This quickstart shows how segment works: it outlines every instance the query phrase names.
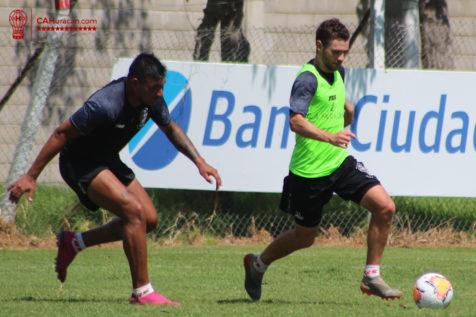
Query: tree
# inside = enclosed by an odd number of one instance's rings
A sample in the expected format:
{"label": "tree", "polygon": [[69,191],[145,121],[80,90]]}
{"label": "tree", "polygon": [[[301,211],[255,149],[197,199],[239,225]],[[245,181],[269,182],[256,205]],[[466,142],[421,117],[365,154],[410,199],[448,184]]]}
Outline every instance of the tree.
{"label": "tree", "polygon": [[420,0],[419,8],[421,24],[420,26],[421,38],[421,58],[423,68],[432,69],[454,69],[454,64],[452,50],[452,40],[449,21],[447,4],[446,0]]}

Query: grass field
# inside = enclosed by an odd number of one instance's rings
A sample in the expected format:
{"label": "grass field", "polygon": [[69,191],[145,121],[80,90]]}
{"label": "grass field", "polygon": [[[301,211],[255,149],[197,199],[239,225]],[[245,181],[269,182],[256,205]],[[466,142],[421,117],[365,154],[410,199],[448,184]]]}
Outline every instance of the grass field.
{"label": "grass field", "polygon": [[[61,289],[53,271],[53,261],[55,250],[32,249],[26,250],[0,250],[0,316],[246,316],[475,316],[474,301],[476,297],[476,250],[469,248],[387,248],[382,270],[386,281],[404,290],[404,299],[397,301],[386,301],[362,295],[358,287],[365,253],[365,248],[314,247],[294,254],[274,264],[266,273],[262,301],[254,303],[249,300],[243,288],[242,256],[248,252],[261,250],[264,246],[205,246],[159,247],[154,243],[150,243],[149,252],[150,277],[157,290],[182,303],[180,307],[140,307],[127,304],[130,293],[130,278],[125,258],[120,248],[92,248],[79,255],[69,270],[67,283]],[[449,277],[453,284],[455,292],[451,305],[443,310],[418,309],[411,299],[411,290],[415,277],[425,271],[440,271]]]}

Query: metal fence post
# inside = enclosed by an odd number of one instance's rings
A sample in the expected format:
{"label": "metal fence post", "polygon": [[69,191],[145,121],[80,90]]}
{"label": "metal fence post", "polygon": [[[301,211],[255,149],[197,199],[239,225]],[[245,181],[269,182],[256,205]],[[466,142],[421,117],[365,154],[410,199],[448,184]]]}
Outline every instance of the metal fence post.
{"label": "metal fence post", "polygon": [[[14,222],[16,211],[16,205],[9,200],[9,194],[6,189],[8,185],[19,177],[24,173],[30,159],[30,154],[34,143],[35,135],[42,119],[42,112],[48,97],[58,55],[58,49],[61,43],[61,39],[65,31],[56,30],[49,33],[40,61],[39,67],[34,80],[32,91],[32,96],[22,126],[20,140],[16,147],[14,157],[5,185],[5,192],[0,205],[0,217],[4,221],[8,223]],[[62,7],[58,12],[56,19],[68,18],[71,9]]]}
{"label": "metal fence post", "polygon": [[385,0],[372,0],[371,9],[372,14],[371,15],[372,26],[371,29],[371,57],[370,64],[371,68],[378,69],[385,69]]}

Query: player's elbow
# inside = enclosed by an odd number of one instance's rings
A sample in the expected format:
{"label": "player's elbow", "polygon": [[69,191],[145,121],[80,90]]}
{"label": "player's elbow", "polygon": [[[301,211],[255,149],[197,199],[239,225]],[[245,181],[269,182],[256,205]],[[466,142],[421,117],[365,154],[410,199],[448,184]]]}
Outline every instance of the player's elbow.
{"label": "player's elbow", "polygon": [[52,139],[62,142],[66,142],[68,138],[66,131],[59,126],[53,132],[51,136]]}
{"label": "player's elbow", "polygon": [[61,124],[54,130],[52,135],[55,139],[65,141],[73,139],[78,137],[80,134],[79,130],[73,126],[69,120],[66,120]]}
{"label": "player's elbow", "polygon": [[298,129],[297,128],[297,124],[291,120],[290,123],[290,129],[291,131],[296,133]]}
{"label": "player's elbow", "polygon": [[291,116],[290,120],[289,121],[290,126],[290,130],[296,133],[297,133],[301,130],[301,126],[300,121],[298,117],[299,116]]}

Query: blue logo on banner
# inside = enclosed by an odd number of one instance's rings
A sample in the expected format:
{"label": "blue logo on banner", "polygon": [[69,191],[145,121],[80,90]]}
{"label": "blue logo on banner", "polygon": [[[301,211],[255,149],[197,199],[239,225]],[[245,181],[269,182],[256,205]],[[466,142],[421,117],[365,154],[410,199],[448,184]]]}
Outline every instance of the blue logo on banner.
{"label": "blue logo on banner", "polygon": [[[156,125],[150,118],[143,128],[132,138],[128,144],[128,150],[132,155],[132,159],[136,165],[146,170],[158,170],[168,165],[174,160],[178,153],[175,147],[169,141],[163,132],[159,128],[149,136],[148,131]],[[168,71],[166,77],[166,83],[164,89],[164,98],[168,106],[174,103],[177,104],[171,112],[171,116],[176,123],[187,133],[191,115],[191,90],[188,86],[188,80],[180,73],[173,71]],[[145,142],[141,141],[146,137],[149,138]],[[141,144],[139,149],[136,148]]]}

